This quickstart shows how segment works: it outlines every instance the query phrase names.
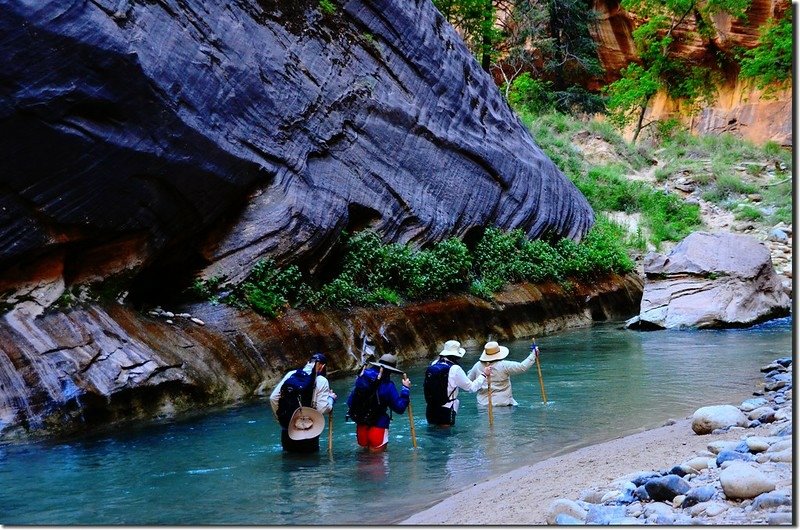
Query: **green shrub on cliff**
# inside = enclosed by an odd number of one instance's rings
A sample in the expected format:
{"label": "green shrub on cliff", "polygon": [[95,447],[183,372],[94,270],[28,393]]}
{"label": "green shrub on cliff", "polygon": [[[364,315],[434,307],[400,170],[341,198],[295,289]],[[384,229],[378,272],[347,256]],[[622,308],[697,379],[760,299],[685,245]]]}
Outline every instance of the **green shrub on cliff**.
{"label": "green shrub on cliff", "polygon": [[740,55],[741,61],[740,75],[745,78],[752,78],[759,89],[775,83],[782,84],[791,80],[792,72],[793,46],[792,21],[792,9],[787,9],[782,17],[778,22],[771,18],[765,25],[760,28],[758,43],[756,47],[746,51]]}
{"label": "green shrub on cliff", "polygon": [[407,301],[437,298],[453,293],[467,292],[488,299],[508,283],[526,281],[535,282],[554,281],[563,286],[571,285],[569,277],[588,279],[611,271],[621,273],[632,271],[633,265],[624,248],[625,233],[601,216],[593,228],[579,244],[565,238],[552,244],[543,240],[529,240],[520,229],[506,232],[496,228],[488,228],[473,252],[459,239],[452,238],[433,245],[430,249],[414,249],[405,245],[382,243],[376,233],[367,230],[344,238],[344,251],[337,263],[332,264],[339,272],[332,280],[316,289],[312,288],[295,265],[279,268],[272,259],[259,261],[243,283],[233,289],[223,301],[238,307],[250,307],[262,315],[275,318],[287,307],[338,308],[357,306],[399,305]]}

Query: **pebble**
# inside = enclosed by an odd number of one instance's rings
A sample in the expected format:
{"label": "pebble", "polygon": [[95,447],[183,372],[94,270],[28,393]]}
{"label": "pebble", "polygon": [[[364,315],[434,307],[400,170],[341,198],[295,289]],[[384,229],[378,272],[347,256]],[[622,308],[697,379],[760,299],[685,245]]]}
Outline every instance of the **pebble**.
{"label": "pebble", "polygon": [[[550,524],[679,525],[749,525],[758,524],[781,525],[792,524],[792,469],[793,463],[791,386],[791,357],[784,357],[763,368],[766,384],[763,391],[756,391],[753,398],[743,401],[740,407],[733,407],[746,421],[742,424],[737,420],[725,426],[714,426],[717,432],[743,431],[739,441],[713,440],[707,444],[708,451],[690,456],[681,463],[661,470],[641,471],[621,477],[605,486],[583,491],[577,516],[566,512],[554,515]],[[743,425],[759,425],[767,418],[775,422],[769,435],[751,436]],[[739,417],[727,408],[730,419]],[[565,499],[554,502],[572,502]]]}
{"label": "pebble", "polygon": [[196,324],[203,326],[205,325],[204,321],[200,319],[195,317],[191,317],[190,320]]}

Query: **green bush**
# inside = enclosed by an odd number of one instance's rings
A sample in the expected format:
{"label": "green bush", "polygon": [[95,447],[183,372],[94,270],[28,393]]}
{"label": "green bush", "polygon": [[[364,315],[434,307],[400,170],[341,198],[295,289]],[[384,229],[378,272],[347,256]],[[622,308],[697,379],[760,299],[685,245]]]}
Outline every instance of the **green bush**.
{"label": "green bush", "polygon": [[332,0],[320,0],[319,5],[322,12],[328,15],[333,15],[336,11],[336,6]]}
{"label": "green bush", "polygon": [[763,218],[763,213],[759,209],[754,207],[750,205],[742,205],[735,213],[735,218],[738,220],[747,220],[754,221],[759,220]]}
{"label": "green bush", "polygon": [[787,9],[782,19],[776,22],[773,18],[761,27],[757,46],[740,54],[741,64],[740,76],[754,79],[757,87],[762,88],[773,83],[782,83],[791,79],[792,71],[793,47],[792,20],[792,9]]}

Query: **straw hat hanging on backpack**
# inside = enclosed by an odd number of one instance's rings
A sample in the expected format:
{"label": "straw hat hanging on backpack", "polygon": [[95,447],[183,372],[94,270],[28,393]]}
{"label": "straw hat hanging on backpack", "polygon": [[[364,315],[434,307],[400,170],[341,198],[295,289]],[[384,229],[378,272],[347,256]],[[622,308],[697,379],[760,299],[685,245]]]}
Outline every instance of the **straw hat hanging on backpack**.
{"label": "straw hat hanging on backpack", "polygon": [[325,425],[323,415],[331,410],[337,397],[325,376],[327,359],[323,353],[314,353],[304,367],[287,373],[270,395],[270,402],[273,413],[281,426],[281,441],[283,449],[290,452],[308,453],[319,451],[319,436]]}

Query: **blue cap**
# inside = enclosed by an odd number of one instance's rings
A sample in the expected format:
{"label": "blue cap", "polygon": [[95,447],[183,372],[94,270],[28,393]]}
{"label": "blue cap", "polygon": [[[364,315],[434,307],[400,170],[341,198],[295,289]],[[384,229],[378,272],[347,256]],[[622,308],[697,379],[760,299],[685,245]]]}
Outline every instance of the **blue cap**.
{"label": "blue cap", "polygon": [[326,356],[322,353],[317,352],[311,356],[310,361],[318,362],[323,364],[327,364],[327,360]]}

